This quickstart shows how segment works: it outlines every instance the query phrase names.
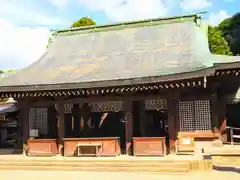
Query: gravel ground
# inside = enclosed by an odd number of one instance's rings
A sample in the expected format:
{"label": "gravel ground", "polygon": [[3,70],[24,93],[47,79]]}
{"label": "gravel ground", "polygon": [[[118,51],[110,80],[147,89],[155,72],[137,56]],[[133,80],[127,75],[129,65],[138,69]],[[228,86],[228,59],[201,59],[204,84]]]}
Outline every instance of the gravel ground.
{"label": "gravel ground", "polygon": [[235,180],[239,180],[240,178],[240,174],[232,172],[217,172],[217,171],[201,173],[192,173],[188,175],[165,175],[155,174],[137,173],[115,172],[86,172],[52,171],[17,171],[11,170],[13,171],[0,171],[0,179],[3,180],[8,180],[19,179],[30,180],[47,179],[68,180],[77,180],[81,179],[88,180],[122,180],[128,178],[128,179],[137,180],[146,180],[147,178],[151,178],[151,180],[159,180],[159,178],[164,178],[164,180],[202,180],[203,178],[212,179],[224,180],[228,179]]}

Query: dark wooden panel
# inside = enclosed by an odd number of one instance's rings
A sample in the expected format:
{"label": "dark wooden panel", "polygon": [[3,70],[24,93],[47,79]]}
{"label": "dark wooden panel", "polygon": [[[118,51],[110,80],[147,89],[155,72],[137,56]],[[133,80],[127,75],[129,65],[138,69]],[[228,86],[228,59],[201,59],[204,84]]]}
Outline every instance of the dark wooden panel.
{"label": "dark wooden panel", "polygon": [[[101,144],[101,146],[99,150],[100,156],[115,156],[120,155],[120,146],[119,141],[120,141],[118,137],[114,137],[102,138],[98,137],[100,138],[64,138],[64,156],[76,156],[77,154],[77,150],[76,146],[78,143],[82,143],[87,144],[87,143],[92,144],[90,143],[94,144],[96,143]],[[89,152],[86,154],[90,154]],[[90,149],[89,150],[90,152]]]}
{"label": "dark wooden panel", "polygon": [[55,156],[57,153],[57,144],[56,139],[29,139],[28,142],[28,156]]}
{"label": "dark wooden panel", "polygon": [[133,143],[134,155],[137,156],[143,156],[147,155],[154,156],[162,156],[166,155],[166,141],[165,137],[134,137],[133,139]]}

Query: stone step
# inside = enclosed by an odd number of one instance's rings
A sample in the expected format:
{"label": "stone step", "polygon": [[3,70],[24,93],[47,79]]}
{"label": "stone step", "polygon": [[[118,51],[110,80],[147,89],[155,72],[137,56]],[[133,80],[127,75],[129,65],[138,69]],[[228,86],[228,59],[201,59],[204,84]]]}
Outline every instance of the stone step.
{"label": "stone step", "polygon": [[212,159],[225,159],[230,160],[239,159],[240,161],[240,154],[238,155],[227,155],[229,156],[225,155],[216,156],[218,155],[215,156],[212,156]]}
{"label": "stone step", "polygon": [[86,158],[88,159],[82,158],[72,158],[62,159],[64,158],[59,159],[48,157],[50,158],[15,158],[17,159],[11,158],[0,158],[0,162],[51,162],[58,163],[62,162],[67,163],[138,163],[143,164],[148,163],[164,163],[169,164],[184,163],[188,163],[196,160],[177,160],[151,159],[116,159],[94,158]]}
{"label": "stone step", "polygon": [[240,145],[225,145],[222,147],[218,147],[204,148],[204,152],[207,154],[210,154],[215,156],[219,155],[220,156],[226,155],[227,156],[239,155],[240,157]]}
{"label": "stone step", "polygon": [[222,166],[229,167],[227,166],[236,167],[240,167],[240,156],[231,156],[227,155],[229,156],[212,156],[212,161],[214,166]]}
{"label": "stone step", "polygon": [[190,173],[190,164],[187,162],[178,162],[174,163],[167,161],[143,161],[143,163],[138,161],[134,161],[120,160],[122,161],[111,160],[105,161],[107,160],[99,161],[95,160],[89,161],[90,160],[80,161],[66,161],[62,160],[56,161],[55,160],[49,161],[35,161],[31,160],[31,161],[25,159],[24,161],[18,160],[13,161],[13,160],[9,161],[5,160],[0,162],[0,170],[43,170],[70,171],[99,171],[128,172],[154,172],[177,173]]}
{"label": "stone step", "polygon": [[167,173],[167,174],[171,173],[175,174],[176,173],[188,173],[190,172],[189,168],[185,167],[172,168],[170,167],[111,167],[113,166],[103,167],[96,166],[88,167],[78,167],[58,166],[12,166],[14,165],[8,166],[0,165],[0,170],[13,170],[11,169],[18,170],[32,170],[51,171],[99,171],[118,172],[148,172],[163,173]]}
{"label": "stone step", "polygon": [[81,162],[19,162],[15,162],[1,161],[0,164],[0,166],[56,166],[75,167],[93,167],[97,166],[106,167],[145,167],[165,167],[176,168],[180,167],[189,168],[189,163],[173,163],[175,164],[169,163],[143,163],[145,164],[137,163],[130,163],[126,162],[118,163],[104,163],[100,162],[94,163],[87,162],[89,163]]}
{"label": "stone step", "polygon": [[231,161],[229,162],[234,161],[240,161],[240,156],[212,156],[212,160],[215,161]]}
{"label": "stone step", "polygon": [[227,165],[225,166],[231,165],[236,166],[240,166],[240,161],[231,161],[223,160],[225,161],[219,160],[217,161],[213,161],[213,165]]}
{"label": "stone step", "polygon": [[[158,161],[160,162],[147,161],[143,162],[135,161],[136,162],[132,161],[133,162],[129,161],[93,161],[95,162],[89,161],[10,161],[4,160],[6,161],[0,161],[0,165],[2,163],[20,163],[24,164],[28,163],[33,164],[45,163],[52,164],[86,164],[112,164],[110,165],[119,164],[125,164],[140,165],[138,164],[145,165],[150,164],[154,165],[154,166],[159,164],[166,165],[171,165],[171,166],[184,164],[188,164],[191,163],[187,161],[185,162],[173,162],[175,163],[170,162]],[[195,160],[194,162],[196,162]]]}

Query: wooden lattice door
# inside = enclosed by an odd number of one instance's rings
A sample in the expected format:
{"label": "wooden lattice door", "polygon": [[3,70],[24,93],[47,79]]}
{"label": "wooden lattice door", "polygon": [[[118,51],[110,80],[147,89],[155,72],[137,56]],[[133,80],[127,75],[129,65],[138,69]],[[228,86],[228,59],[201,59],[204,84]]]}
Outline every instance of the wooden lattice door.
{"label": "wooden lattice door", "polygon": [[209,100],[199,100],[195,101],[178,101],[177,105],[178,109],[178,116],[180,124],[180,131],[182,132],[201,131],[210,131],[212,127],[211,114],[211,105]]}

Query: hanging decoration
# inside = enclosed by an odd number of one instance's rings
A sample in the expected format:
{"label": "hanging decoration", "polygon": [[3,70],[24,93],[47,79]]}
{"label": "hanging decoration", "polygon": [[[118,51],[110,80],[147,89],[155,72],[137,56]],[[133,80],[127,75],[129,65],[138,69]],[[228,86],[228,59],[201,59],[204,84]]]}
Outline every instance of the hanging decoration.
{"label": "hanging decoration", "polygon": [[74,117],[72,115],[72,131],[74,128]]}
{"label": "hanging decoration", "polygon": [[88,128],[92,129],[90,128],[92,128],[91,119],[90,117],[87,122]]}
{"label": "hanging decoration", "polygon": [[84,121],[82,117],[81,116],[80,123],[80,132],[83,130],[84,126]]}
{"label": "hanging decoration", "polygon": [[105,119],[107,118],[108,114],[109,113],[103,113],[103,115],[101,117],[99,125],[99,129],[101,127]]}

